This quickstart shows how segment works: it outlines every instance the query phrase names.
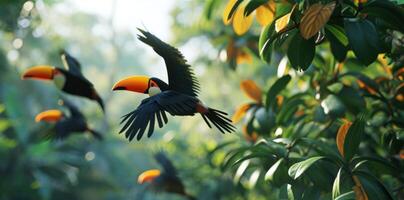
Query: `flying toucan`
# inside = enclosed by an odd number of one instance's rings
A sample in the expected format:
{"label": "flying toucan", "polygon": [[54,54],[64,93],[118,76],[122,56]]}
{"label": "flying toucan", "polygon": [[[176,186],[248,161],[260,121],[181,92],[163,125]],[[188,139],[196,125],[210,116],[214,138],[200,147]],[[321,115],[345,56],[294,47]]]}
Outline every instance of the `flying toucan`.
{"label": "flying toucan", "polygon": [[94,130],[89,127],[84,116],[78,109],[78,108],[71,103],[65,100],[62,100],[59,102],[69,110],[70,114],[69,116],[65,113],[59,109],[47,110],[40,113],[36,115],[35,120],[37,123],[42,121],[50,123],[54,123],[54,126],[51,131],[47,132],[44,138],[47,139],[64,139],[71,135],[71,134],[88,132],[92,134],[96,139],[102,140],[103,138],[101,134]]}
{"label": "flying toucan", "polygon": [[92,83],[87,79],[83,75],[81,71],[81,66],[79,62],[73,57],[63,50],[61,53],[61,58],[64,65],[65,69],[44,65],[35,66],[28,69],[22,74],[22,79],[32,79],[49,80],[53,80],[53,81],[57,88],[67,93],[74,95],[85,97],[89,99],[97,101],[101,107],[104,112],[104,105],[102,100],[96,91]]}
{"label": "flying toucan", "polygon": [[150,189],[160,192],[162,191],[165,192],[178,194],[183,196],[191,200],[196,198],[188,194],[185,190],[185,188],[181,180],[177,175],[177,171],[171,162],[164,153],[160,152],[155,155],[156,161],[162,166],[163,170],[155,169],[148,170],[142,173],[138,177],[138,183],[141,184],[149,183]]}
{"label": "flying toucan", "polygon": [[193,73],[191,66],[187,64],[185,59],[179,50],[167,44],[152,34],[144,30],[138,29],[144,35],[138,35],[139,40],[152,47],[156,53],[163,57],[166,65],[168,76],[168,84],[161,80],[154,77],[150,78],[146,76],[130,76],[119,81],[113,86],[113,90],[126,90],[141,93],[148,94],[150,97],[143,100],[137,109],[123,116],[121,123],[126,122],[120,132],[121,133],[125,131],[125,135],[130,141],[137,135],[137,141],[141,139],[148,125],[148,132],[147,136],[150,137],[153,133],[156,118],[159,127],[161,128],[168,122],[166,112],[173,116],[192,116],[198,112],[202,117],[208,126],[212,129],[211,122],[221,133],[232,132],[236,129],[232,124],[231,120],[226,117],[227,113],[214,109],[208,107],[201,102],[198,98],[199,84]]}

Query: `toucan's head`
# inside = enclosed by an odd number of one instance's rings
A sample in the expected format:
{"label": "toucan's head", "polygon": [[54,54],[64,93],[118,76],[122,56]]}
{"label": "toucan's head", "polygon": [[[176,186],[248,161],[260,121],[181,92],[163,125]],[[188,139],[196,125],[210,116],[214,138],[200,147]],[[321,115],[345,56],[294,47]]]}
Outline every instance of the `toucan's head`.
{"label": "toucan's head", "polygon": [[52,123],[60,121],[63,117],[64,115],[62,111],[55,109],[51,110],[47,110],[40,113],[36,115],[35,120],[37,122],[43,121]]}
{"label": "toucan's head", "polygon": [[146,76],[130,76],[119,81],[113,86],[112,90],[124,90],[153,95],[157,94],[157,93],[161,92],[163,86],[164,88],[164,82],[156,78],[150,78]]}
{"label": "toucan's head", "polygon": [[161,175],[161,171],[157,169],[150,169],[152,170],[148,170],[140,174],[138,178],[138,183],[141,184],[148,182],[152,182],[153,181],[158,177]]}
{"label": "toucan's head", "polygon": [[51,66],[43,65],[38,65],[40,66],[35,66],[28,69],[23,73],[22,78],[23,79],[31,79],[50,80],[54,80],[55,84],[60,88],[64,86],[66,79],[63,73],[55,67]]}

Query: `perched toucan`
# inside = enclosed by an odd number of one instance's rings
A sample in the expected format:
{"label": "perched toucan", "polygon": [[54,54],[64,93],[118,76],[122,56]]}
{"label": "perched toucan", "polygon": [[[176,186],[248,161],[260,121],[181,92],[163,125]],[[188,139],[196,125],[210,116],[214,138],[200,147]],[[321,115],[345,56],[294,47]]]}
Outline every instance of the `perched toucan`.
{"label": "perched toucan", "polygon": [[177,171],[171,162],[164,153],[160,152],[155,155],[156,161],[162,166],[163,170],[155,169],[148,170],[142,173],[138,177],[138,183],[140,184],[149,183],[150,190],[151,189],[159,192],[164,191],[162,192],[175,193],[181,195],[189,199],[195,199],[193,196],[188,194],[185,190],[185,188],[181,180],[177,175]]}
{"label": "perched toucan", "polygon": [[35,66],[28,69],[22,74],[22,79],[32,79],[49,80],[53,80],[57,88],[65,92],[70,94],[85,97],[97,101],[100,106],[104,111],[104,105],[102,100],[96,91],[92,83],[84,77],[81,71],[81,66],[79,62],[73,57],[63,50],[61,53],[61,58],[64,65],[65,69],[45,65]]}
{"label": "perched toucan", "polygon": [[126,138],[130,141],[137,135],[137,140],[140,140],[148,125],[148,138],[152,135],[156,119],[160,128],[168,122],[166,112],[174,116],[192,116],[198,112],[202,117],[210,128],[212,128],[211,123],[219,130],[223,133],[228,132],[232,132],[236,129],[232,124],[231,120],[226,117],[227,113],[214,109],[208,107],[201,102],[198,98],[199,84],[193,73],[191,66],[187,64],[185,59],[179,50],[167,44],[149,32],[139,29],[143,35],[137,35],[140,40],[153,48],[156,53],[163,57],[166,65],[168,76],[168,84],[161,80],[154,77],[150,78],[146,76],[131,76],[119,81],[113,86],[113,90],[126,90],[141,93],[148,94],[150,97],[143,100],[137,109],[123,116],[121,123],[126,122],[120,132],[121,133],[125,131]]}
{"label": "perched toucan", "polygon": [[40,122],[42,121],[50,123],[54,123],[54,126],[51,131],[47,132],[44,136],[45,139],[64,139],[71,135],[76,133],[78,134],[88,132],[92,134],[96,138],[100,140],[103,138],[101,134],[94,130],[89,127],[84,116],[78,109],[78,108],[71,103],[65,100],[61,100],[60,103],[69,109],[70,115],[68,115],[62,111],[58,109],[48,110],[42,112],[35,116],[35,122]]}

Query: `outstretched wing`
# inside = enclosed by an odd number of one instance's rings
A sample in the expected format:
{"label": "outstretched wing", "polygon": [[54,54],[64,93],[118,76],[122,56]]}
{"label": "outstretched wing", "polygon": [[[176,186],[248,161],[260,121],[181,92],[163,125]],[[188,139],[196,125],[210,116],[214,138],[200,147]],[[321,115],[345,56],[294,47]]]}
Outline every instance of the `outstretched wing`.
{"label": "outstretched wing", "polygon": [[61,58],[64,65],[65,69],[74,74],[78,76],[83,76],[81,70],[81,65],[77,60],[64,50],[62,50],[60,54],[61,54]]}
{"label": "outstretched wing", "polygon": [[131,141],[136,135],[139,141],[148,127],[147,137],[150,137],[153,133],[156,119],[157,120],[159,128],[162,128],[168,121],[166,113],[167,112],[172,115],[193,115],[195,112],[196,105],[198,101],[196,98],[173,91],[165,91],[156,95],[155,95],[143,100],[137,109],[123,116],[121,123],[125,123],[120,133],[125,132],[125,136]]}
{"label": "outstretched wing", "polygon": [[170,89],[192,96],[197,96],[200,88],[197,80],[195,77],[191,66],[186,63],[187,62],[179,50],[169,45],[150,33],[141,29],[137,29],[144,35],[138,35],[139,40],[147,44],[153,48],[155,52],[159,54],[164,60],[166,65],[168,76],[169,85]]}

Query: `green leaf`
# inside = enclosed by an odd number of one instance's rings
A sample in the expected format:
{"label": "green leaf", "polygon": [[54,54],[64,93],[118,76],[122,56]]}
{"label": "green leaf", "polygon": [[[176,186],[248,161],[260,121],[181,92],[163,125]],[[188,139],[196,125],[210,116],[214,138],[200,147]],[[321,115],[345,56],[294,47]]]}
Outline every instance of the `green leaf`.
{"label": "green leaf", "polygon": [[274,22],[269,25],[266,26],[262,31],[260,35],[259,42],[259,50],[261,59],[262,59],[268,63],[270,63],[271,58],[272,54],[272,44],[273,40],[272,38],[275,32],[275,24]]}
{"label": "green leaf", "polygon": [[350,47],[351,47],[355,55],[364,65],[368,65],[375,61],[379,53],[380,46],[378,34],[376,29],[372,22],[368,20],[364,19],[345,19],[344,24],[346,33],[348,37]]}
{"label": "green leaf", "polygon": [[227,19],[228,20],[232,19],[231,18],[234,14],[238,7],[243,1],[244,0],[237,0],[237,1],[234,5],[230,11],[228,16]]}
{"label": "green leaf", "polygon": [[313,157],[300,162],[294,164],[289,168],[288,172],[289,176],[295,179],[299,178],[306,170],[316,162],[326,157],[320,156],[316,156],[318,157]]}
{"label": "green leaf", "polygon": [[339,99],[340,99],[349,111],[356,115],[357,114],[360,112],[361,112],[366,109],[366,103],[364,99],[357,90],[352,87],[348,86],[343,86],[343,87],[339,92],[337,95]]}
{"label": "green leaf", "polygon": [[341,178],[342,168],[340,168],[334,181],[333,185],[332,194],[332,198],[335,199],[336,199],[336,197],[340,196],[341,193],[340,186],[341,181],[342,183]]}
{"label": "green leaf", "polygon": [[226,155],[225,159],[222,164],[221,167],[222,170],[228,169],[231,166],[239,159],[244,155],[244,153],[250,149],[250,147],[241,147],[239,148],[231,151]]}
{"label": "green leaf", "polygon": [[292,184],[287,184],[287,191],[288,199],[291,200],[300,200],[306,188],[300,185],[296,184],[290,185]]}
{"label": "green leaf", "polygon": [[273,109],[276,104],[276,97],[282,90],[286,88],[287,84],[289,83],[291,79],[290,75],[286,75],[280,78],[271,86],[266,95],[266,101],[265,106],[266,104],[266,108],[268,111],[270,107],[271,108]]}
{"label": "green leaf", "polygon": [[339,155],[337,148],[335,144],[333,145],[326,141],[327,140],[318,139],[306,138],[302,138],[301,140],[305,146],[310,146],[314,147],[314,151],[315,149],[320,155],[324,155],[331,158],[336,160],[340,158]]}
{"label": "green leaf", "polygon": [[372,168],[375,173],[381,171],[382,174],[389,174],[393,175],[397,173],[399,170],[399,169],[389,162],[389,160],[379,157],[361,156],[359,157],[357,157],[352,160],[352,163],[357,163],[354,169],[356,169],[360,167],[359,163],[366,164],[367,167],[374,167]]}
{"label": "green leaf", "polygon": [[289,178],[290,179],[286,170],[287,169],[286,162],[284,158],[280,158],[276,163],[272,165],[266,173],[265,176],[265,181],[271,181],[274,185],[279,186],[280,186],[288,182]]}
{"label": "green leaf", "polygon": [[204,15],[208,21],[209,19],[210,21],[212,14],[212,13],[218,4],[219,1],[215,0],[208,0],[205,5],[204,11]]}
{"label": "green leaf", "polygon": [[284,102],[279,112],[278,113],[276,120],[277,124],[284,124],[288,123],[293,116],[293,115],[297,110],[299,106],[299,105],[304,104],[304,103],[303,99],[297,98],[291,98]]}
{"label": "green leaf", "polygon": [[[349,49],[347,45],[348,41],[344,33],[339,32],[335,33],[334,33],[329,30],[335,30],[332,28],[325,29],[326,36],[330,43],[330,45],[331,51],[333,55],[339,62],[343,62],[346,58],[347,53]],[[340,33],[345,37],[340,36],[339,34],[337,38],[336,34]],[[342,43],[346,41],[346,44]],[[338,38],[339,36],[341,39]],[[328,26],[331,27],[333,26]]]}
{"label": "green leaf", "polygon": [[278,18],[290,12],[292,8],[292,4],[289,3],[279,2],[276,1],[276,5],[275,7],[276,9],[275,14],[275,18]]}
{"label": "green leaf", "polygon": [[361,171],[353,171],[353,174],[357,176],[359,179],[367,195],[370,200],[381,200],[379,199],[388,200],[392,200],[394,199],[391,194],[389,190],[375,177],[367,172]]}
{"label": "green leaf", "polygon": [[245,161],[241,163],[237,169],[233,179],[235,183],[239,182],[244,173],[247,169],[250,164],[250,161],[249,160],[245,160]]}
{"label": "green leaf", "polygon": [[328,23],[325,27],[326,32],[328,32],[327,39],[330,35],[332,36],[340,42],[343,46],[347,46],[349,43],[348,39],[344,30],[341,26],[335,25],[328,25]]}
{"label": "green leaf", "polygon": [[287,55],[290,62],[293,68],[297,70],[306,70],[311,64],[314,58],[315,52],[315,43],[314,38],[312,38],[308,40],[305,39],[298,33],[293,36],[293,37],[287,51]]}
{"label": "green leaf", "polygon": [[403,8],[400,7],[388,1],[384,0],[377,0],[375,1],[369,2],[369,3],[365,5],[361,11],[361,13],[366,13],[368,16],[377,18],[383,21],[389,28],[397,30],[401,32],[404,32],[404,13]]}
{"label": "green leaf", "polygon": [[347,160],[351,160],[351,159],[357,152],[359,145],[362,140],[363,135],[364,133],[365,121],[365,116],[364,114],[360,114],[357,118],[353,123],[349,129],[346,135],[344,142],[344,158]]}
{"label": "green leaf", "polygon": [[331,191],[333,186],[335,175],[338,171],[338,167],[336,166],[334,162],[329,162],[332,160],[328,157],[326,157],[326,159],[318,161],[313,165],[305,172],[305,176],[308,177],[318,190],[327,191]]}
{"label": "green leaf", "polygon": [[293,185],[288,184],[287,187],[287,195],[288,195],[287,199],[292,200],[316,200],[320,199],[321,190],[320,190],[315,186],[308,186],[304,184],[300,183],[300,184],[293,183]]}
{"label": "green leaf", "polygon": [[338,97],[332,94],[330,94],[321,102],[321,106],[323,109],[325,114],[329,115],[334,118],[342,117],[343,116],[345,112],[345,108],[344,104],[340,101]]}
{"label": "green leaf", "polygon": [[354,191],[350,191],[350,192],[345,193],[341,195],[334,199],[335,200],[356,200],[355,194]]}
{"label": "green leaf", "polygon": [[249,15],[256,9],[260,6],[264,4],[268,3],[268,0],[250,0],[250,1],[246,6],[245,10],[244,11],[244,15],[247,16]]}

